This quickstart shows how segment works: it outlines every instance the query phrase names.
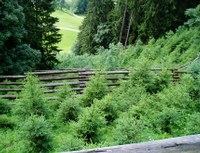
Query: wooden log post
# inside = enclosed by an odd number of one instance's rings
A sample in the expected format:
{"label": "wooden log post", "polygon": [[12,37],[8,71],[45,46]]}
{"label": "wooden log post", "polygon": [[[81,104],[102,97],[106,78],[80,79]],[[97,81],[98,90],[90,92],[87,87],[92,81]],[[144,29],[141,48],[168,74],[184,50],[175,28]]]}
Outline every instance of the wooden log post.
{"label": "wooden log post", "polygon": [[187,136],[175,138],[173,138],[162,140],[148,142],[131,144],[118,146],[102,148],[79,151],[67,152],[61,152],[64,153],[200,153],[200,135],[193,135],[191,136]]}
{"label": "wooden log post", "polygon": [[180,77],[178,71],[178,69],[172,69],[172,74],[173,82],[175,83],[179,81],[180,81]]}

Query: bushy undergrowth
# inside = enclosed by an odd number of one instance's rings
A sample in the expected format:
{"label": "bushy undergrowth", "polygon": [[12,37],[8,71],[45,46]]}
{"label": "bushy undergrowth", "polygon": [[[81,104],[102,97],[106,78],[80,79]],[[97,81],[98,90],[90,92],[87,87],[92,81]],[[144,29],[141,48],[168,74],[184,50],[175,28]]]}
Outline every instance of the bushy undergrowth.
{"label": "bushy undergrowth", "polygon": [[[2,105],[1,109],[3,110],[0,119],[4,124],[0,129],[4,131],[9,131],[17,136],[14,137],[6,134],[6,140],[0,146],[5,153],[7,149],[10,152],[41,152],[62,151],[73,150],[112,145],[123,144],[160,139],[172,137],[199,133],[199,110],[200,106],[199,97],[199,75],[195,69],[190,69],[191,73],[183,76],[181,81],[174,83],[167,78],[164,71],[160,73],[163,75],[158,75],[151,77],[152,74],[147,73],[143,74],[143,68],[134,71],[130,76],[130,79],[122,82],[120,87],[116,88],[111,92],[107,92],[107,88],[105,85],[105,79],[99,74],[93,77],[85,90],[81,96],[76,97],[69,87],[65,86],[57,94],[58,100],[49,101],[45,103],[46,95],[37,88],[38,81],[32,76],[29,77],[28,81],[25,85],[25,89],[22,93],[20,99],[15,101],[20,103],[11,107],[15,114],[10,113],[9,107]],[[19,113],[19,108],[24,113]],[[22,148],[20,151],[14,148]],[[56,102],[55,106],[50,103]],[[27,104],[21,103],[26,101]],[[9,148],[5,147],[10,144]]]}
{"label": "bushy undergrowth", "polygon": [[65,99],[60,105],[56,115],[58,121],[62,123],[66,123],[70,121],[77,121],[78,116],[81,111],[81,107],[79,102],[78,100],[73,98],[68,98],[70,99]]}
{"label": "bushy undergrowth", "polygon": [[52,146],[51,141],[52,143],[51,131],[51,127],[44,117],[43,116],[39,116],[33,115],[29,117],[24,124],[20,126],[20,130],[21,138],[23,138],[24,142],[24,150],[21,150],[21,152],[27,153],[25,152],[33,153],[37,153],[35,152],[42,153],[48,153],[52,151]]}
{"label": "bushy undergrowth", "polygon": [[49,113],[48,106],[45,104],[47,104],[46,99],[43,93],[43,90],[39,87],[39,83],[38,79],[31,75],[27,76],[27,81],[24,86],[25,89],[20,93],[20,98],[16,100],[16,103],[15,108],[13,111],[13,113],[19,117],[19,119],[23,120],[26,119],[32,115],[36,115],[48,117]]}
{"label": "bushy undergrowth", "polygon": [[70,54],[63,53],[57,56],[61,64],[58,64],[56,68],[73,68],[71,67],[80,68],[87,68],[108,70],[125,69],[137,68],[140,64],[142,62],[146,61],[150,67],[169,68],[179,67],[183,65],[187,64],[192,61],[198,56],[200,48],[199,44],[200,40],[200,32],[199,27],[180,27],[175,33],[171,31],[161,38],[157,40],[151,39],[148,44],[143,44],[139,41],[133,46],[129,46],[125,49],[119,44],[116,45],[112,44],[109,49],[100,49],[98,55],[85,55],[77,56]]}
{"label": "bushy undergrowth", "polygon": [[84,93],[80,98],[80,100],[83,105],[83,106],[88,107],[86,106],[90,106],[92,105],[94,100],[96,99],[100,100],[101,99],[105,96],[108,91],[108,89],[105,78],[102,75],[98,74],[94,75],[96,76],[91,77],[91,80],[87,83],[86,87],[83,92]]}
{"label": "bushy undergrowth", "polygon": [[76,129],[77,134],[80,138],[84,139],[87,143],[95,143],[100,142],[100,137],[102,133],[101,132],[101,128],[105,126],[106,124],[106,122],[103,113],[101,113],[97,107],[91,106],[93,107],[87,108],[85,108],[83,112],[79,117],[79,118],[78,122],[74,125]]}

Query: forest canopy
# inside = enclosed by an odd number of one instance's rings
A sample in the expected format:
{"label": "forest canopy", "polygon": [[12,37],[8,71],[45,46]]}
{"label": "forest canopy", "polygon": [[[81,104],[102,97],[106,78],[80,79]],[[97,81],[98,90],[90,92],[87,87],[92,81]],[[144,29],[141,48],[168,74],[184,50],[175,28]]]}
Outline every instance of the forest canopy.
{"label": "forest canopy", "polygon": [[182,0],[184,1],[173,0],[167,1],[163,0],[159,1],[151,0],[142,0],[138,1],[128,0],[99,0],[97,1],[89,0],[88,5],[88,10],[86,16],[80,29],[81,31],[78,36],[77,42],[74,47],[74,53],[79,54],[96,54],[99,47],[109,48],[108,47],[110,43],[117,43],[119,42],[126,46],[130,44],[134,44],[139,39],[146,44],[151,37],[156,39],[164,35],[167,31],[171,30],[173,31],[185,22],[187,21],[187,17],[185,15],[185,9],[190,8],[196,7],[200,0]]}

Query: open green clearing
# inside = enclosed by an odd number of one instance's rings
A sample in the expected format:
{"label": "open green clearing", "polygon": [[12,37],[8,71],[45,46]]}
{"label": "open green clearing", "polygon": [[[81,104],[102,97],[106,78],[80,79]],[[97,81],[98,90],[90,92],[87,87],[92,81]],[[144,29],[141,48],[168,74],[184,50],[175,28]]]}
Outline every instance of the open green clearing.
{"label": "open green clearing", "polygon": [[[58,27],[68,28],[78,30],[80,25],[81,25],[83,18],[78,16],[75,16],[66,11],[57,10],[54,14],[53,12],[53,16],[59,18],[59,23],[58,21],[55,25]],[[60,30],[60,34],[62,34],[62,39],[60,43],[58,44],[59,48],[60,49],[65,52],[70,52],[71,48],[73,44],[76,39],[78,32],[67,30],[62,30],[64,29]]]}
{"label": "open green clearing", "polygon": [[76,39],[78,33],[73,31],[64,30],[60,30],[60,32],[58,33],[62,34],[62,41],[58,44],[59,48],[60,49],[65,52],[68,52],[68,54],[71,50],[71,48],[73,44]]}

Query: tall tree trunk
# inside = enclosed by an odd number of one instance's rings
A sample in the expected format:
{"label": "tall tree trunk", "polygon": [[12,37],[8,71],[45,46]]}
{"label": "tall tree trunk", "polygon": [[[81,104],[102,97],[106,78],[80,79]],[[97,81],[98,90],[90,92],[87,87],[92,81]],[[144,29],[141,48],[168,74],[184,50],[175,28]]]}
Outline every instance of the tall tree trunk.
{"label": "tall tree trunk", "polygon": [[130,18],[129,22],[127,34],[125,42],[125,47],[126,47],[128,43],[129,33],[130,35],[130,30],[132,23],[132,18],[133,12],[131,11],[130,17],[129,20]]}
{"label": "tall tree trunk", "polygon": [[127,9],[127,4],[124,11],[124,12],[122,24],[120,33],[119,42],[123,41],[122,40],[122,37],[124,28],[126,15]]}

